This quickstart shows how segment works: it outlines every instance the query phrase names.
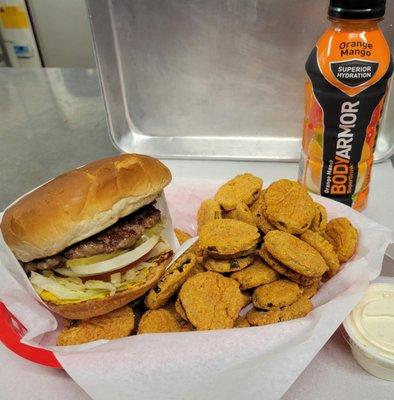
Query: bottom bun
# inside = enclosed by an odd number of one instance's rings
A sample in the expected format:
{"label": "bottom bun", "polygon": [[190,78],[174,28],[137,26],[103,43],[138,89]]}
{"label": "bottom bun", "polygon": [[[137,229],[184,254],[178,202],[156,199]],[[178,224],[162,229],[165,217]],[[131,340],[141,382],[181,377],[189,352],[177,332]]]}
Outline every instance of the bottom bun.
{"label": "bottom bun", "polygon": [[106,314],[127,304],[143,295],[152,287],[153,287],[163,274],[171,260],[172,251],[159,256],[158,265],[153,268],[145,278],[143,281],[137,283],[131,288],[117,293],[112,296],[109,296],[103,299],[90,300],[76,303],[57,305],[48,301],[44,301],[47,307],[52,311],[68,319],[74,319],[78,320],[91,318]]}

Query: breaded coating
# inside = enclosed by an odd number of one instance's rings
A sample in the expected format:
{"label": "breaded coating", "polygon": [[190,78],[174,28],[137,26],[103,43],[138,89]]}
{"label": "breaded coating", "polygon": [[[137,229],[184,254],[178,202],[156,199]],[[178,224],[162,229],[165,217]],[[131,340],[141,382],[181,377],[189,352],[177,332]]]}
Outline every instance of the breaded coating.
{"label": "breaded coating", "polygon": [[319,232],[324,232],[326,228],[327,224],[327,213],[325,207],[319,203],[315,202],[315,216],[312,221],[310,228],[312,231]]}
{"label": "breaded coating", "polygon": [[271,255],[285,266],[307,277],[318,277],[323,275],[328,269],[327,264],[318,251],[317,251],[311,246],[300,239],[286,232],[280,231],[269,231],[264,238],[264,245]]}
{"label": "breaded coating", "polygon": [[204,263],[206,269],[214,272],[223,273],[227,273],[241,270],[253,263],[254,259],[253,255],[243,257],[230,259],[227,260],[223,259],[219,259],[207,258]]}
{"label": "breaded coating", "polygon": [[276,230],[277,229],[269,220],[266,214],[266,204],[264,198],[265,189],[263,190],[258,198],[250,207],[250,209],[255,219],[256,224],[259,229],[264,233],[266,233],[272,230]]}
{"label": "breaded coating", "polygon": [[259,195],[263,184],[262,179],[255,176],[249,173],[244,173],[246,174],[239,175],[222,185],[217,192],[214,199],[226,210],[231,210],[236,208],[237,204],[242,202],[248,205],[254,202]]}
{"label": "breaded coating", "polygon": [[179,299],[184,309],[188,319],[197,330],[206,330],[232,328],[237,317],[244,304],[244,299],[237,282],[231,278],[227,278],[217,273],[208,271],[208,272],[197,274],[187,280],[183,285],[179,293]]}
{"label": "breaded coating", "polygon": [[279,279],[279,273],[277,272],[263,261],[260,257],[256,256],[253,263],[249,266],[241,271],[235,272],[230,276],[239,282],[241,290],[244,290],[256,287],[265,284],[270,283],[278,279]]}
{"label": "breaded coating", "polygon": [[318,233],[308,230],[301,235],[301,239],[303,240],[317,250],[322,256],[329,268],[326,273],[329,278],[333,276],[338,272],[340,267],[340,263],[337,254],[336,254],[332,245]]}
{"label": "breaded coating", "polygon": [[292,304],[302,295],[302,290],[299,285],[293,282],[284,279],[280,279],[271,283],[259,286],[254,290],[252,298],[253,304],[256,308],[266,310],[270,310],[284,307]]}
{"label": "breaded coating", "polygon": [[192,253],[185,253],[174,262],[164,274],[153,288],[149,292],[145,299],[145,304],[148,309],[157,309],[164,305],[172,296],[176,291],[185,281],[191,271],[195,266],[197,261],[196,256]]}
{"label": "breaded coating", "polygon": [[358,231],[351,223],[348,219],[343,217],[344,218],[337,218],[330,221],[327,225],[324,237],[332,244],[340,262],[345,262],[349,260],[354,254],[356,250],[357,246],[358,238]]}
{"label": "breaded coating", "polygon": [[280,314],[280,309],[271,310],[267,311],[263,311],[255,308],[253,308],[247,313],[246,318],[247,320],[251,326],[260,326],[272,324],[277,323],[281,321],[280,317],[281,313]]}
{"label": "breaded coating", "polygon": [[313,308],[311,301],[305,296],[301,296],[297,301],[292,304],[281,309],[277,309],[268,311],[262,311],[255,309],[249,311],[246,317],[249,323],[254,326],[259,326],[266,325],[299,318],[306,316]]}
{"label": "breaded coating", "polygon": [[237,220],[227,219],[222,219],[209,222],[201,228],[199,239],[200,245],[206,255],[216,258],[221,258],[238,257],[251,254],[255,249],[260,236],[256,227]]}
{"label": "breaded coating", "polygon": [[311,298],[316,294],[318,290],[320,285],[320,281],[316,281],[311,285],[307,286],[303,286],[301,287],[303,291],[302,295],[305,296],[310,299]]}
{"label": "breaded coating", "polygon": [[177,238],[180,244],[182,244],[186,241],[192,237],[190,234],[180,229],[176,228],[175,227],[174,231]]}
{"label": "breaded coating", "polygon": [[295,282],[303,286],[307,286],[311,285],[315,282],[321,280],[321,277],[307,277],[287,267],[274,258],[268,251],[265,246],[258,251],[259,255],[263,258],[265,262],[281,275],[282,275]]}
{"label": "breaded coating", "polygon": [[207,199],[202,202],[197,213],[197,222],[198,232],[200,231],[201,227],[210,221],[222,218],[222,211],[219,203],[215,200],[211,199]]}
{"label": "breaded coating", "polygon": [[134,314],[132,308],[128,306],[126,306],[113,311],[107,314],[89,319],[74,322],[72,326],[62,331],[57,338],[57,346],[77,345],[103,339],[106,340],[110,340],[129,336],[134,327]]}
{"label": "breaded coating", "polygon": [[278,229],[293,234],[301,234],[309,228],[315,216],[316,208],[314,203],[311,197],[306,190],[300,183],[286,179],[281,179],[271,184],[266,190],[264,194],[264,199],[266,206],[266,214],[270,221]]}
{"label": "breaded coating", "polygon": [[234,324],[234,328],[243,328],[250,327],[250,325],[246,318],[247,317],[241,317],[241,316],[237,318]]}
{"label": "breaded coating", "polygon": [[163,308],[155,310],[150,310],[144,313],[139,324],[137,334],[150,333],[180,332],[182,332],[183,328],[182,326],[171,312]]}

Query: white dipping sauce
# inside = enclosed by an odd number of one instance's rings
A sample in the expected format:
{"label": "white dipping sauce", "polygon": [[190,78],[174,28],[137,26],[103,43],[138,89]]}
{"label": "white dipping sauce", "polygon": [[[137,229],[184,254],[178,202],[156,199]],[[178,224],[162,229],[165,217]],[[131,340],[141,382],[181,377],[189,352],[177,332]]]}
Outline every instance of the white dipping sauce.
{"label": "white dipping sauce", "polygon": [[362,367],[374,375],[383,379],[394,380],[394,284],[380,283],[382,284],[373,284],[369,287],[365,296],[347,318],[343,324],[351,340],[351,346],[353,355]]}

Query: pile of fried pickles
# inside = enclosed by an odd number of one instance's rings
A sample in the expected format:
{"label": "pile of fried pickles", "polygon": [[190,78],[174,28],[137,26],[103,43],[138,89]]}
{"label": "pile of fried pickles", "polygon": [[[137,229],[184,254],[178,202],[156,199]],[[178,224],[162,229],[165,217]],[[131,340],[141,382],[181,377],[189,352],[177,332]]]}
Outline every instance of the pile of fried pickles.
{"label": "pile of fried pickles", "polygon": [[[202,201],[197,214],[198,240],[170,266],[158,282],[139,303],[135,303],[107,315],[82,321],[61,334],[79,336],[78,330],[92,331],[85,341],[126,336],[132,334],[221,329],[267,325],[306,316],[314,308],[311,299],[323,283],[338,273],[342,264],[353,256],[357,248],[358,232],[347,218],[336,218],[328,221],[325,207],[314,201],[303,186],[295,181],[281,179],[264,188],[262,179],[247,173],[237,176],[221,186],[213,198]],[[176,229],[177,238],[182,242],[191,237],[185,232]],[[113,332],[124,325],[125,318],[129,324],[121,333],[103,335],[103,331]]]}

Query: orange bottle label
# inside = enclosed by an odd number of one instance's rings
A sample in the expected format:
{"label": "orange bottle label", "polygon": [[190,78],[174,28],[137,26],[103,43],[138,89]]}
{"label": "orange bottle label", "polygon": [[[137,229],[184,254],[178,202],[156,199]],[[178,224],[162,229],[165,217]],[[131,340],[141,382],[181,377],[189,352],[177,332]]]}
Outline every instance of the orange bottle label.
{"label": "orange bottle label", "polygon": [[306,64],[306,68],[309,78],[306,84],[306,95],[302,159],[300,171],[300,179],[310,190],[359,209],[365,205],[373,159],[373,151],[384,104],[385,96],[393,67],[390,51],[382,33],[375,24],[376,28],[357,31],[349,29],[338,30],[333,26],[324,33],[311,53]]}

